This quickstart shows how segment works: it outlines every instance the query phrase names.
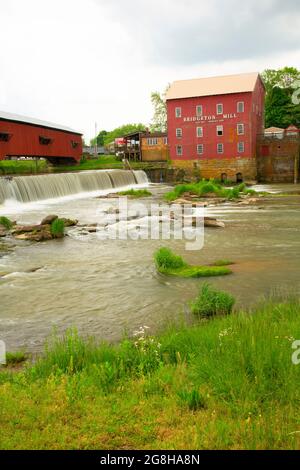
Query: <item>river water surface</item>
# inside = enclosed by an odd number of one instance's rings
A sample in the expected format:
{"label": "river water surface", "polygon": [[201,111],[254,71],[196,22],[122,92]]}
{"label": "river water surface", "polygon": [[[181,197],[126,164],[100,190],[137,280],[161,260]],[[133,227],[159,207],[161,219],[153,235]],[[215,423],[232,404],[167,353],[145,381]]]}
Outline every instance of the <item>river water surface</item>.
{"label": "river water surface", "polygon": [[[211,283],[232,293],[237,299],[237,305],[247,307],[256,303],[261,297],[270,295],[273,291],[300,293],[300,196],[292,195],[288,196],[262,199],[256,206],[243,206],[231,203],[206,209],[208,215],[212,215],[226,222],[226,229],[205,229],[205,247],[200,252],[185,252],[185,241],[119,240],[99,240],[96,233],[80,237],[75,229],[70,231],[69,236],[64,239],[38,243],[18,242],[13,252],[0,258],[0,339],[5,341],[8,350],[25,349],[29,351],[39,351],[54,327],[60,332],[73,325],[80,333],[114,341],[120,339],[126,330],[129,334],[142,325],[147,325],[154,331],[179,312],[197,293],[202,280],[167,278],[157,274],[153,261],[153,253],[159,246],[168,245],[192,264],[208,264],[218,259],[229,259],[236,262],[233,275],[211,279]],[[72,198],[41,202],[28,205],[7,205],[4,214],[22,223],[38,223],[45,215],[52,214],[79,219],[79,223],[96,223],[99,209],[108,200],[87,196],[80,199]],[[156,201],[168,188],[162,185],[150,185]],[[294,186],[263,186],[268,190],[300,190]],[[111,206],[117,204],[116,200],[111,200]]]}

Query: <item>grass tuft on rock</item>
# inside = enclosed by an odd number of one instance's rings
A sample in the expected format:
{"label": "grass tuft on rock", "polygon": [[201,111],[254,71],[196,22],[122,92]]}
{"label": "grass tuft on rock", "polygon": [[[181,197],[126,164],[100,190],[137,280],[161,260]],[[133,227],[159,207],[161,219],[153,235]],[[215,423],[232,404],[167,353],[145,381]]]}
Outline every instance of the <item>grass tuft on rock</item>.
{"label": "grass tuft on rock", "polygon": [[64,236],[65,224],[64,220],[60,219],[55,219],[51,224],[51,229],[50,227],[51,234],[53,238],[61,238]]}
{"label": "grass tuft on rock", "polygon": [[187,266],[182,257],[173,253],[172,250],[166,247],[162,247],[156,252],[154,256],[157,268],[161,271],[162,270],[174,270],[183,268]]}
{"label": "grass tuft on rock", "polygon": [[118,193],[118,195],[124,196],[128,196],[132,198],[141,198],[153,196],[151,195],[153,194],[149,191],[145,189],[138,190],[132,189],[124,191]]}
{"label": "grass tuft on rock", "polygon": [[226,199],[231,200],[237,199],[243,195],[252,195],[257,193],[253,190],[249,190],[244,183],[243,183],[233,188],[227,188],[213,179],[209,180],[203,180],[197,183],[186,184],[182,184],[178,185],[170,192],[165,195],[165,199],[170,202],[171,202],[179,198],[186,193],[197,196],[200,198],[212,194],[217,197]]}
{"label": "grass tuft on rock", "polygon": [[232,311],[235,301],[234,297],[229,294],[225,292],[214,289],[213,287],[206,283],[201,287],[198,297],[191,303],[191,307],[192,313],[200,317],[205,318],[213,317],[219,315],[229,315]]}
{"label": "grass tuft on rock", "polygon": [[7,229],[7,230],[11,230],[13,226],[13,225],[12,221],[8,218],[4,216],[0,216],[0,225],[1,225]]}
{"label": "grass tuft on rock", "polygon": [[181,277],[186,278],[194,278],[211,277],[231,274],[232,272],[230,269],[224,266],[192,266],[188,264],[184,261],[182,257],[175,254],[170,249],[166,247],[162,247],[154,254],[154,258],[156,266],[158,271],[163,274]]}

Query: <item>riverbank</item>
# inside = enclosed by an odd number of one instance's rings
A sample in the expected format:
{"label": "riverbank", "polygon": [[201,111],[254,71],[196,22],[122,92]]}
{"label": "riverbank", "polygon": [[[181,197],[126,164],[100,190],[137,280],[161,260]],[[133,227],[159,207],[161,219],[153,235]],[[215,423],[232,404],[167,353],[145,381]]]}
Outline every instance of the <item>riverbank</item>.
{"label": "riverbank", "polygon": [[106,344],[98,345],[91,341],[84,341],[73,332],[62,340],[54,340],[43,357],[22,371],[15,372],[0,370],[1,431],[0,449],[271,449],[300,449],[300,441],[298,417],[300,410],[298,385],[300,376],[300,367],[292,364],[292,342],[300,337],[299,314],[300,300],[287,300],[278,302],[267,302],[254,309],[251,313],[241,311],[230,316],[222,317],[192,326],[185,323],[170,326],[159,337],[147,336],[151,330],[139,329],[134,341],[124,340],[118,345],[112,346]]}
{"label": "riverbank", "polygon": [[[55,173],[59,173],[107,169],[124,169],[124,165],[122,161],[116,159],[115,155],[106,155],[100,157],[97,159],[91,159],[83,161],[76,165],[61,165],[55,166],[50,164],[45,160],[21,160],[17,161],[11,160],[0,161],[0,176],[16,176]],[[133,170],[146,169],[153,170],[167,167],[166,163],[130,162],[130,165]]]}

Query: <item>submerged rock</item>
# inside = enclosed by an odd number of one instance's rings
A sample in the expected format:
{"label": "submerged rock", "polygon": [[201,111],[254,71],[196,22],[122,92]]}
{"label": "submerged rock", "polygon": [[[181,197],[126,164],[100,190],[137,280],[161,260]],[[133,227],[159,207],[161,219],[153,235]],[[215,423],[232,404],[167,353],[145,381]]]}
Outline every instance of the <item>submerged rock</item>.
{"label": "submerged rock", "polygon": [[241,205],[248,205],[255,204],[261,201],[257,198],[249,198],[238,202],[240,206]]}
{"label": "submerged rock", "polygon": [[92,233],[96,233],[98,229],[97,226],[86,226],[85,229],[87,232]]}
{"label": "submerged rock", "polygon": [[16,246],[14,245],[8,244],[1,242],[0,243],[0,257],[3,256],[8,253],[12,251],[12,249]]}
{"label": "submerged rock", "polygon": [[[225,223],[214,218],[210,217],[204,217],[204,227],[221,228],[225,228]],[[195,227],[196,227],[201,220],[201,218],[192,217],[192,226]]]}
{"label": "submerged rock", "polygon": [[64,226],[67,227],[72,227],[77,225],[78,224],[78,220],[77,219],[61,218],[60,221],[61,219],[64,223]]}
{"label": "submerged rock", "polygon": [[37,268],[32,268],[25,271],[25,273],[34,273],[43,269],[43,267],[35,267]]}
{"label": "submerged rock", "polygon": [[193,199],[191,200],[180,198],[171,203],[172,204],[187,205],[191,205],[194,207],[206,207],[208,202],[196,201]]}
{"label": "submerged rock", "polygon": [[204,227],[224,228],[225,228],[225,223],[214,218],[206,217],[204,219]]}

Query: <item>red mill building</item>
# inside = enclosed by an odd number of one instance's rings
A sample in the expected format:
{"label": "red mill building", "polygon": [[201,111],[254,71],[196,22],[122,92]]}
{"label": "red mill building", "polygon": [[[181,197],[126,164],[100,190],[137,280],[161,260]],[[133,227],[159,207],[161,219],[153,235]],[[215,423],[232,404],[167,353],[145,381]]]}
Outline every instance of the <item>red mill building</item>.
{"label": "red mill building", "polygon": [[256,153],[257,136],[264,133],[264,105],[265,89],[259,73],[236,75],[178,81],[172,84],[167,93],[168,131],[168,139],[170,150],[170,157],[174,166],[186,169],[199,169],[202,178],[212,178],[238,180],[255,180],[257,176]]}

